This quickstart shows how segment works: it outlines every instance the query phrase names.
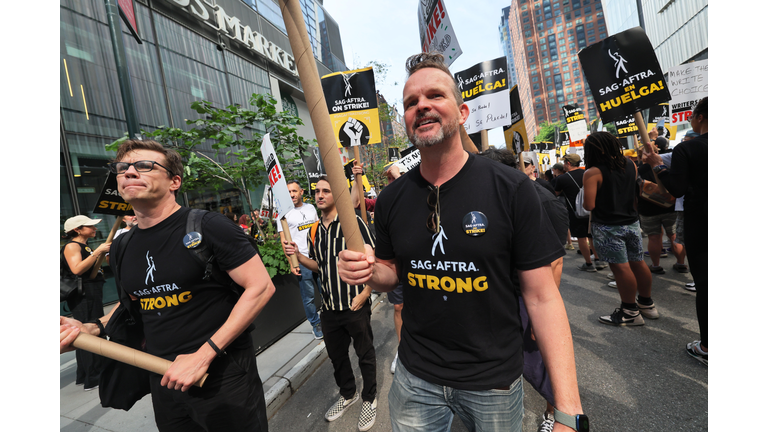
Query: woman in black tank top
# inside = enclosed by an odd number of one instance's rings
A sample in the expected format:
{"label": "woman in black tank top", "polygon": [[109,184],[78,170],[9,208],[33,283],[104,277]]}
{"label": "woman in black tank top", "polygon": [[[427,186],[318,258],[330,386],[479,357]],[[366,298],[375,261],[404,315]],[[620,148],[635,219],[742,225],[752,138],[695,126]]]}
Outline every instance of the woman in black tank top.
{"label": "woman in black tank top", "polygon": [[608,132],[597,132],[587,137],[584,144],[586,171],[583,178],[584,192],[584,208],[591,211],[592,233],[595,245],[601,258],[608,263],[615,277],[616,284],[621,298],[621,307],[616,309],[612,314],[599,317],[601,323],[618,326],[631,326],[644,325],[644,318],[657,319],[659,315],[651,298],[651,273],[643,258],[643,247],[636,207],[637,193],[637,172],[635,164],[624,156],[619,141]]}
{"label": "woman in black tank top", "polygon": [[[108,253],[111,243],[104,243],[93,251],[87,244],[87,239],[95,237],[97,230],[96,225],[102,219],[91,219],[81,215],[68,219],[65,223],[66,234],[68,241],[62,249],[63,256],[62,271],[80,276],[82,280],[82,295],[74,294],[66,300],[73,317],[83,323],[97,319],[103,316],[103,287],[105,280],[101,270],[91,279],[93,268],[99,256]],[[76,350],[77,369],[76,376],[76,385],[83,385],[86,391],[92,390],[98,387],[98,382],[101,370],[101,357],[83,350]]]}

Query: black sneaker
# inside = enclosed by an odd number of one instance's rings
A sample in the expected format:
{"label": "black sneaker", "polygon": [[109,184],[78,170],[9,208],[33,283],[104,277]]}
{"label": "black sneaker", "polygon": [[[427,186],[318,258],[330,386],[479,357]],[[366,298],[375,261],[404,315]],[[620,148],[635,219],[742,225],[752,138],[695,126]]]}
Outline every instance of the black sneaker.
{"label": "black sneaker", "polygon": [[637,311],[632,311],[621,308],[616,308],[614,312],[610,315],[603,316],[599,317],[599,322],[609,325],[620,326],[639,326],[644,325],[644,320],[642,315]]}

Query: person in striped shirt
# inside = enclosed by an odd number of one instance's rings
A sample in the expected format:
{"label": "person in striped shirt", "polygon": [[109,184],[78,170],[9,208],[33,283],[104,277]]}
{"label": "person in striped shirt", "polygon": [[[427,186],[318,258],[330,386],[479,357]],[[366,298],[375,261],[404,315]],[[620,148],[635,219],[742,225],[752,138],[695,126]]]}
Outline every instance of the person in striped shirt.
{"label": "person in striped shirt", "polygon": [[[308,238],[309,257],[299,253],[295,242],[284,242],[286,256],[296,254],[300,264],[320,274],[323,309],[320,318],[327,352],[334,368],[334,378],[340,389],[340,397],[329,409],[325,415],[326,420],[335,421],[353,404],[362,397],[363,401],[358,427],[361,432],[371,428],[375,422],[377,402],[376,361],[371,324],[371,287],[366,285],[350,285],[341,280],[338,271],[338,253],[347,248],[339,220],[330,184],[324,176],[317,180],[315,192],[315,202],[322,215],[316,227],[311,228]],[[357,355],[363,380],[362,393],[357,392],[353,371],[348,353],[350,341]],[[357,216],[359,229],[365,243],[374,248],[373,237],[363,220]]]}

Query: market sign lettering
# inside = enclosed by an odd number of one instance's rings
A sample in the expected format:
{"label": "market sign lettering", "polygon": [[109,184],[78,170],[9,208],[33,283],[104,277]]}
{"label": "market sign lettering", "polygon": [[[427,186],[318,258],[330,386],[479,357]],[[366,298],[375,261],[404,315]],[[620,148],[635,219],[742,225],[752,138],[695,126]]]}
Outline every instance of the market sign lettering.
{"label": "market sign lettering", "polygon": [[294,57],[256,31],[251,30],[250,25],[243,25],[238,17],[229,16],[220,5],[212,5],[204,0],[165,0],[184,9],[189,13],[212,28],[227,35],[230,39],[235,40],[257,53],[263,56],[292,74],[298,76],[296,65]]}

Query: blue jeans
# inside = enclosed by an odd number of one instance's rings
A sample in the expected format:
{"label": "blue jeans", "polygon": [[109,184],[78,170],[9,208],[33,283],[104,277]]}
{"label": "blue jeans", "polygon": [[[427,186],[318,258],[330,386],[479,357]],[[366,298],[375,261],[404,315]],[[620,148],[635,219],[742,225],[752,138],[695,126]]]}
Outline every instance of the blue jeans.
{"label": "blue jeans", "polygon": [[299,279],[300,292],[306,316],[313,328],[321,323],[314,301],[316,284],[319,290],[318,281],[314,278],[311,270],[300,264],[299,264],[301,272]]}
{"label": "blue jeans", "polygon": [[388,397],[392,432],[450,431],[454,413],[459,416],[469,431],[506,431],[521,432],[523,416],[523,388],[522,376],[510,384],[509,390],[485,390],[481,391],[461,390],[430,383],[415,376],[408,372],[399,360]]}

